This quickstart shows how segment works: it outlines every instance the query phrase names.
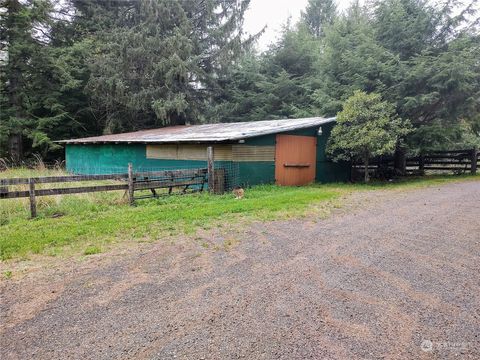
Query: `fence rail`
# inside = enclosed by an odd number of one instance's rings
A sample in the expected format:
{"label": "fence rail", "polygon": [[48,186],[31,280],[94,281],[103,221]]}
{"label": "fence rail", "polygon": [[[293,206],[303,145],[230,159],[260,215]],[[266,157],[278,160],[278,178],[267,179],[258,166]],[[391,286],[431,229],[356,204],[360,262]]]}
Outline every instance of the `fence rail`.
{"label": "fence rail", "polygon": [[[60,195],[69,194],[84,193],[104,191],[126,190],[128,188],[128,184],[115,184],[113,185],[85,186],[79,187],[58,188],[46,189],[34,189],[35,196],[45,196]],[[0,192],[0,199],[7,199],[16,198],[29,197],[31,192],[29,191],[8,191],[4,192]]]}
{"label": "fence rail", "polygon": [[126,173],[124,174],[115,174],[93,175],[69,175],[65,176],[43,177],[21,178],[12,178],[0,179],[0,186],[15,185],[24,185],[29,184],[30,179],[31,180],[39,184],[51,183],[74,182],[86,181],[101,180],[124,180],[128,178],[128,174]]}
{"label": "fence rail", "polygon": [[[146,172],[144,171],[134,172],[131,163],[128,167],[128,172],[119,174],[85,175],[74,175],[24,178],[12,178],[0,179],[0,199],[25,198],[30,198],[30,209],[32,218],[36,217],[36,196],[45,196],[99,192],[126,190],[128,195],[130,204],[134,204],[134,200],[150,197],[158,197],[157,189],[168,189],[168,194],[171,194],[174,188],[181,188],[181,194],[187,193],[188,190],[193,191],[203,191],[206,184],[209,178],[216,179],[218,174],[210,176],[207,168],[173,170],[151,171]],[[70,183],[96,181],[104,181],[109,180],[119,182],[114,184],[102,184],[87,186],[60,187],[58,188],[36,188],[36,184]],[[9,187],[28,184],[28,190],[11,190]],[[150,190],[152,194],[145,194],[135,197],[135,191],[141,191],[144,190]],[[222,169],[216,170],[220,174]]]}
{"label": "fence rail", "polygon": [[479,156],[478,149],[474,148],[473,149],[442,151],[437,151],[411,158],[406,158],[406,171],[410,172],[423,174],[426,170],[443,171],[449,171],[457,173],[464,173],[469,171],[473,174],[475,174],[478,166]]}
{"label": "fence rail", "polygon": [[[459,173],[464,173],[469,172],[474,175],[479,167],[480,157],[480,153],[477,148],[473,149],[434,151],[413,157],[407,157],[405,160],[405,171],[406,175],[415,175],[413,174],[423,175],[427,171],[435,171]],[[373,160],[368,167],[368,171],[373,175],[379,177],[394,173],[394,161],[393,157],[382,157]],[[352,164],[352,181],[358,174],[364,174],[365,170],[365,166],[361,163]]]}

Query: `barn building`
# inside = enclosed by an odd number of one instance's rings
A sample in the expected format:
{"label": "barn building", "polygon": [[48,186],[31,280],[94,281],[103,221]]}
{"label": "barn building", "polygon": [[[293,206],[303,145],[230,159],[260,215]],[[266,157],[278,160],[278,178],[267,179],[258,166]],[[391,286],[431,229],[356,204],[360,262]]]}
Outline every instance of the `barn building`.
{"label": "barn building", "polygon": [[245,186],[268,183],[276,183],[280,185],[301,185],[314,182],[346,181],[349,177],[350,173],[348,164],[329,161],[326,157],[325,150],[328,137],[335,122],[335,118],[312,117],[299,119],[271,120],[267,121],[178,126],[61,141],[66,144],[66,170],[77,173],[107,173],[117,169],[126,169],[128,163],[132,163],[135,170],[200,168],[206,167],[207,155],[207,147],[212,146],[214,150],[215,168],[224,167],[229,178],[229,184]]}

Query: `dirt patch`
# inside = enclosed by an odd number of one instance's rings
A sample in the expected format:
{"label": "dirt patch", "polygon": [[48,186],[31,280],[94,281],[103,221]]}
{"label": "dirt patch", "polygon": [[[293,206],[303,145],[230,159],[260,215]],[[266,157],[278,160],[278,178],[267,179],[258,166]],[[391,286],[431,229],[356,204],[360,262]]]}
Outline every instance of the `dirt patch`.
{"label": "dirt patch", "polygon": [[328,219],[314,218],[269,222],[199,233],[196,238],[170,244],[167,240],[145,245],[122,253],[103,254],[87,260],[3,282],[0,286],[0,359],[39,359],[70,358],[95,359],[135,358],[156,359],[228,359],[245,358],[262,359],[351,358],[386,359],[479,358],[480,298],[480,221],[480,182],[465,182],[409,191],[376,191],[354,195],[347,201],[346,206]]}

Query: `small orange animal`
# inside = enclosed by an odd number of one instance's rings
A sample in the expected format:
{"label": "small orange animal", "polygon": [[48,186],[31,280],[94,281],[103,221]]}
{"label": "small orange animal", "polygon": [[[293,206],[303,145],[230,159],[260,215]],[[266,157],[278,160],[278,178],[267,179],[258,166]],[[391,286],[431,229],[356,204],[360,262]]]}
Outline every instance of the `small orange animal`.
{"label": "small orange animal", "polygon": [[238,186],[237,186],[233,188],[233,191],[232,191],[235,196],[235,199],[243,199],[244,195],[244,189]]}

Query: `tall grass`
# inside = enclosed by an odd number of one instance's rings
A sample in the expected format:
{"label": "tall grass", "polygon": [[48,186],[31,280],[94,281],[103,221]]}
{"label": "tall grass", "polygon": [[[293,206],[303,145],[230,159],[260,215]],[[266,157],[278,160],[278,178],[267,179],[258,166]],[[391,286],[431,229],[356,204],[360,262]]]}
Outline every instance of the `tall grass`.
{"label": "tall grass", "polygon": [[[123,191],[115,192],[103,192],[76,194],[61,196],[42,196],[36,198],[38,211],[38,215],[42,217],[61,216],[73,209],[87,205],[101,204],[107,206],[122,204],[126,202]],[[15,199],[0,200],[0,225],[5,225],[20,218],[28,218],[30,209],[29,198],[19,198]],[[64,176],[69,175],[65,170],[58,166],[47,168],[40,160],[34,168],[28,168],[24,167],[16,168],[11,168],[0,173],[0,178],[20,178],[54,176]],[[36,184],[36,189],[49,188],[59,188],[69,186],[87,186],[111,183],[113,181],[88,181],[90,182],[58,183]],[[16,185],[8,187],[10,191],[28,191],[28,185]]]}

